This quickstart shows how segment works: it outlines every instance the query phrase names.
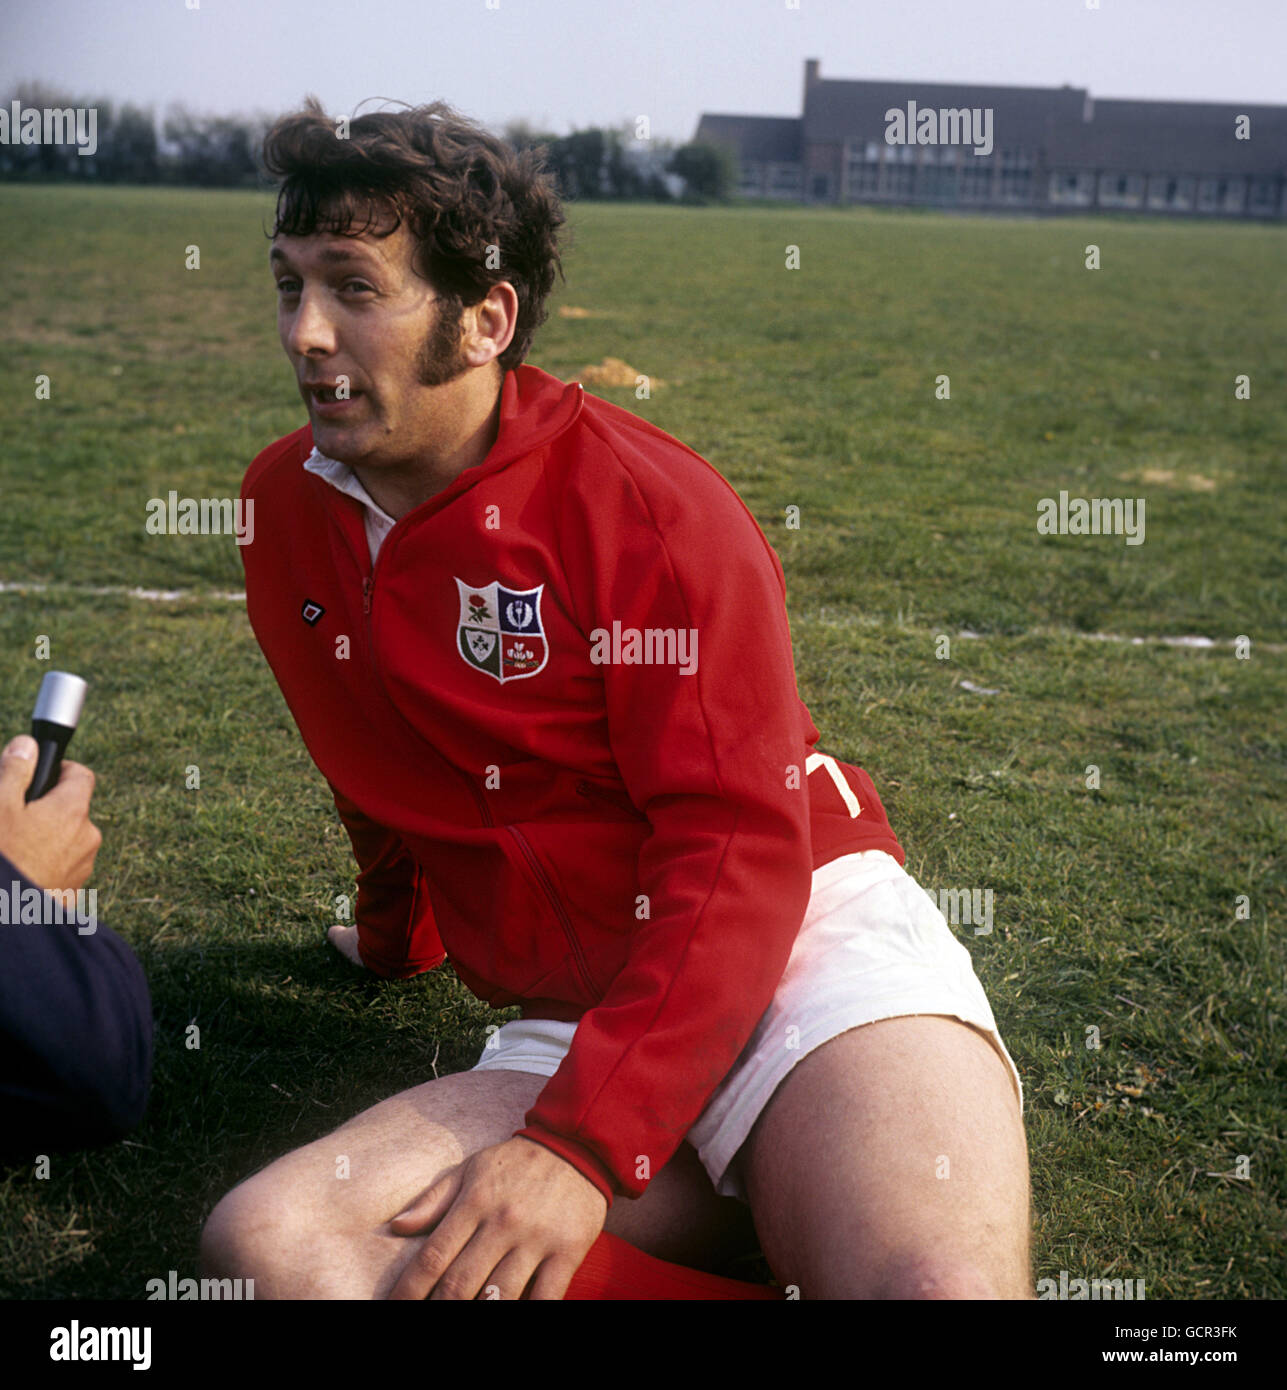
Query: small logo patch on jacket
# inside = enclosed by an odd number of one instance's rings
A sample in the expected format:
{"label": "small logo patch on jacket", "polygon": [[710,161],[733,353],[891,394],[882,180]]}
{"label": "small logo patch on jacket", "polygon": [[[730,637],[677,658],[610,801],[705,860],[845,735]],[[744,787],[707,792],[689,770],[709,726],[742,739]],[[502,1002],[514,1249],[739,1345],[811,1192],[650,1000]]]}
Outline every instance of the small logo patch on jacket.
{"label": "small logo patch on jacket", "polygon": [[311,626],[315,625],[325,613],[325,609],[314,601],[306,599],[301,610],[301,615],[305,622]]}
{"label": "small logo patch on jacket", "polygon": [[473,587],[456,577],[460,603],[457,643],[459,653],[468,665],[502,682],[536,675],[548,660],[548,645],[543,631],[540,609],[543,584],[531,589],[517,590],[494,581],[483,587]]}

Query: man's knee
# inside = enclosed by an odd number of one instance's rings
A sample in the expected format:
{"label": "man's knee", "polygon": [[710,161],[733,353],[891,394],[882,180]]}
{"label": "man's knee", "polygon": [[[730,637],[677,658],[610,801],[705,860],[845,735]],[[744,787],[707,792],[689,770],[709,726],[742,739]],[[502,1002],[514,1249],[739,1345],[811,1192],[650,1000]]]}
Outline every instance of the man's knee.
{"label": "man's knee", "polygon": [[245,1277],[244,1267],[246,1263],[248,1225],[245,1219],[246,1203],[241,1191],[243,1184],[225,1195],[217,1204],[205,1222],[200,1235],[199,1265],[201,1275],[211,1277]]}
{"label": "man's knee", "polygon": [[1001,1271],[984,1268],[970,1258],[945,1255],[907,1255],[894,1258],[882,1270],[868,1296],[878,1299],[901,1300],[978,1300],[1021,1299],[1031,1297],[1031,1292]]}
{"label": "man's knee", "polygon": [[[203,1276],[254,1279],[256,1298],[325,1297],[326,1271],[334,1262],[336,1240],[343,1240],[347,1229],[343,1203],[336,1201],[336,1192],[323,1190],[322,1167],[308,1145],[281,1158],[237,1185],[219,1201],[204,1224],[200,1241],[200,1265]],[[330,1241],[330,1258],[322,1259],[325,1242]]]}
{"label": "man's knee", "polygon": [[205,1224],[200,1243],[201,1268],[206,1276],[256,1278],[256,1298],[354,1297],[355,1284],[375,1286],[404,1243],[387,1232],[390,1250],[379,1249],[383,1226],[441,1176],[480,1148],[502,1141],[517,1129],[544,1081],[525,1073],[458,1074],[415,1088],[376,1105],[326,1137],[294,1150],[242,1182],[219,1202]]}
{"label": "man's knee", "polygon": [[200,1271],[206,1277],[255,1278],[262,1284],[279,1280],[284,1255],[294,1248],[304,1223],[299,1221],[289,1189],[268,1177],[269,1169],[240,1183],[218,1202],[203,1226],[200,1242]]}

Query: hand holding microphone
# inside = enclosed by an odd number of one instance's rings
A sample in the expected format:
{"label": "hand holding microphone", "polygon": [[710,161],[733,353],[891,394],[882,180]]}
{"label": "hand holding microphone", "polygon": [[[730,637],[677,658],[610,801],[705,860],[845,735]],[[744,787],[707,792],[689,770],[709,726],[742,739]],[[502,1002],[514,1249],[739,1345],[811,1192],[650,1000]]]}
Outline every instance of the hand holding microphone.
{"label": "hand holding microphone", "polygon": [[32,719],[32,736],[12,739],[0,757],[0,851],[36,885],[56,893],[81,888],[89,878],[102,837],[88,816],[95,780],[90,769],[76,762],[62,763],[62,756],[78,722],[87,686],[83,680],[63,672],[49,672],[42,682]]}
{"label": "hand holding microphone", "polygon": [[39,798],[57,783],[63,754],[77,726],[84,703],[87,685],[83,679],[65,672],[51,670],[43,677],[32,718],[32,736],[37,740],[38,750],[35,771],[25,796],[28,803]]}

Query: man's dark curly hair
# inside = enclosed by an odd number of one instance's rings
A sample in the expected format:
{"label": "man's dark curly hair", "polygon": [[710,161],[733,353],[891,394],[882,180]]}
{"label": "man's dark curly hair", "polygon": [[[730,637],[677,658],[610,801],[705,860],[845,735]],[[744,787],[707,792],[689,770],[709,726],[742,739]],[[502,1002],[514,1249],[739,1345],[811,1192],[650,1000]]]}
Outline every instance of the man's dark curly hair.
{"label": "man's dark curly hair", "polygon": [[262,157],[266,172],[281,181],[272,236],[331,232],[343,235],[391,235],[405,222],[419,246],[415,268],[441,298],[448,322],[458,319],[462,306],[477,306],[495,283],[508,279],[517,293],[518,313],[514,337],[497,359],[503,372],[523,363],[537,329],[547,318],[545,302],[562,267],[558,236],[566,221],[553,177],[546,169],[544,147],[518,151],[440,101],[402,111],[372,113],[352,118],[345,139],[315,97],[309,96],[302,110],[281,117],[265,135]]}

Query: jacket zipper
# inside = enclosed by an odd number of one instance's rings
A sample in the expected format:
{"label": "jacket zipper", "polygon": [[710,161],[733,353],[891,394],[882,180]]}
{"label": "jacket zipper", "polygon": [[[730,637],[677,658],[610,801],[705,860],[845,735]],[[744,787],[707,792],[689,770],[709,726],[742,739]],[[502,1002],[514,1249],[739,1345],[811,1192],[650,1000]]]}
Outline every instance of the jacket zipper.
{"label": "jacket zipper", "polygon": [[523,833],[517,826],[509,825],[507,829],[520,847],[533,871],[536,875],[549,902],[556,914],[569,944],[581,983],[590,995],[596,996],[600,993],[591,979],[587,963],[566,911],[557,896],[546,872]]}
{"label": "jacket zipper", "polygon": [[[526,838],[516,826],[506,826],[534,872],[547,899],[556,914],[571,950],[578,977],[582,987],[592,998],[601,994],[593,982],[581,945],[574,932],[569,916],[555,892],[549,878]],[[377,681],[386,699],[392,705],[379,673],[374,644],[371,613],[373,604],[374,574],[363,577],[363,610],[367,624],[368,647]],[[468,787],[486,824],[493,827],[494,820],[484,798],[469,778],[439,753],[439,759],[452,769]]]}
{"label": "jacket zipper", "polygon": [[[586,959],[567,912],[557,896],[546,872],[526,838],[516,826],[505,826],[519,846],[536,876],[545,895],[556,915],[570,947],[580,983],[589,995],[595,997],[600,994],[591,977]],[[371,618],[374,584],[374,576],[363,576],[363,611],[367,621],[368,646],[376,676],[387,701],[389,698],[380,677],[376,660]],[[486,824],[492,826],[494,821],[485,800],[469,778],[439,753],[439,758],[453,770],[469,788]]]}
{"label": "jacket zipper", "polygon": [[[495,825],[490,809],[482,794],[467,774],[457,768],[415,730],[397,708],[389,696],[380,674],[374,641],[372,613],[374,586],[374,575],[363,577],[363,610],[366,620],[368,645],[373,673],[381,691],[389,705],[418,738],[423,743],[461,780],[471,793],[484,824],[490,827]],[[386,552],[383,546],[375,562]]]}

